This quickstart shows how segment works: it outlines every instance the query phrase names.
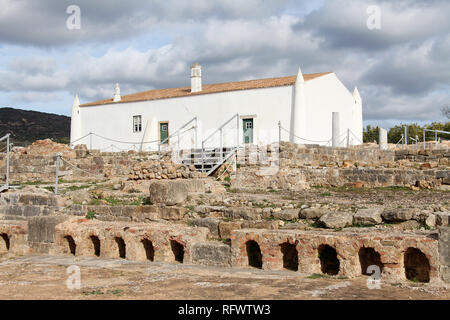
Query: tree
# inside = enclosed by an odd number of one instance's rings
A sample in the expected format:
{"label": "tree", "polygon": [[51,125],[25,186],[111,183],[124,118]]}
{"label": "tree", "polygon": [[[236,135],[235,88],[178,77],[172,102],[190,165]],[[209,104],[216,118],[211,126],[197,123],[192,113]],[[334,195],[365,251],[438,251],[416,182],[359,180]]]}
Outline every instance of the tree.
{"label": "tree", "polygon": [[364,143],[371,143],[375,141],[378,143],[379,143],[378,138],[379,140],[379,127],[373,127],[369,125],[367,125],[367,126],[363,133],[363,139]]}

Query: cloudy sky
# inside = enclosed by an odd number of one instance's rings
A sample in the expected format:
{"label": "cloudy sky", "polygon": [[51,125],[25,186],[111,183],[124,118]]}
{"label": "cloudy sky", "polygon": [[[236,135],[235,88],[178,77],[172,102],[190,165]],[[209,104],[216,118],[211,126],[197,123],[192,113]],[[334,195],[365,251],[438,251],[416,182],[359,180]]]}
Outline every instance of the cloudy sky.
{"label": "cloudy sky", "polygon": [[[351,91],[356,84],[362,94],[365,123],[387,127],[404,122],[417,122],[444,121],[439,109],[450,101],[450,0],[399,0],[393,1],[367,0],[314,0],[306,1],[284,0],[145,0],[38,0],[0,0],[0,107],[11,107],[70,115],[74,93],[78,93],[82,103],[112,97],[115,81],[120,83],[122,94],[158,88],[176,87],[189,85],[189,67],[195,60],[203,65],[203,83],[210,83],[294,75],[300,65],[304,73],[334,71]],[[81,28],[70,30],[66,24],[71,15],[66,12],[69,5],[77,5],[81,11]],[[369,29],[366,24],[372,13],[366,10],[374,4],[380,8],[380,29]]]}

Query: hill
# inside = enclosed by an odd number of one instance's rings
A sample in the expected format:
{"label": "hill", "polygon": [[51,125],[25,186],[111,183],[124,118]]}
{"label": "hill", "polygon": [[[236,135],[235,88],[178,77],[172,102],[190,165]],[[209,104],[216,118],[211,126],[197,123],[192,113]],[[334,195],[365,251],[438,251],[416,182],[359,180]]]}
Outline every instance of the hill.
{"label": "hill", "polygon": [[70,135],[70,117],[47,113],[33,111],[29,111],[11,108],[0,108],[0,137],[1,137],[8,133],[11,133],[11,139],[15,146],[26,146],[37,140],[45,139],[49,138],[55,141],[68,144]]}

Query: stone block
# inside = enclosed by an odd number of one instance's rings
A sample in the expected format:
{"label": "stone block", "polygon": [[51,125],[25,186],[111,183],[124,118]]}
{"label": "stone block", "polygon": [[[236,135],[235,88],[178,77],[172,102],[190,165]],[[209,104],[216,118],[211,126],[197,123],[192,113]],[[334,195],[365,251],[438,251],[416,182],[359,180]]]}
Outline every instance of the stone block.
{"label": "stone block", "polygon": [[208,228],[213,236],[216,237],[220,236],[219,235],[219,222],[221,222],[217,219],[211,218],[200,218],[194,220],[193,223],[195,226],[204,227]]}
{"label": "stone block", "polygon": [[368,209],[359,209],[355,215],[354,216],[354,224],[370,225],[374,225],[382,223],[382,219],[381,215],[383,211],[383,209],[379,208],[370,208]]}
{"label": "stone block", "polygon": [[304,219],[317,219],[323,216],[327,211],[328,210],[323,208],[317,207],[310,207],[312,208],[308,208],[301,210],[299,216]]}
{"label": "stone block", "polygon": [[200,243],[194,243],[191,248],[191,255],[192,263],[197,264],[211,266],[220,266],[227,267],[231,266],[231,250],[230,246],[222,243],[210,242],[204,242]]}
{"label": "stone block", "polygon": [[272,214],[275,219],[285,220],[292,221],[290,220],[295,220],[299,218],[299,210],[297,209],[286,209],[279,212],[275,212]]}
{"label": "stone block", "polygon": [[219,234],[222,239],[230,239],[232,230],[241,229],[242,227],[243,222],[239,221],[234,221],[226,222],[224,221],[219,223]]}
{"label": "stone block", "polygon": [[322,224],[323,223],[326,228],[334,229],[335,228],[343,228],[349,226],[351,226],[353,222],[353,215],[349,213],[345,212],[331,212],[322,216],[319,220]]}
{"label": "stone block", "polygon": [[450,227],[439,227],[439,244],[440,266],[441,264],[440,271],[442,280],[447,283],[450,283]]}
{"label": "stone block", "polygon": [[171,206],[181,204],[185,202],[188,194],[188,190],[187,185],[180,180],[175,180],[171,181],[154,181],[150,184],[149,191],[149,199],[152,204],[163,204]]}
{"label": "stone block", "polygon": [[54,243],[55,239],[55,233],[56,235],[55,229],[56,225],[65,221],[69,218],[68,217],[62,216],[48,216],[46,217],[33,217],[28,220],[28,242],[39,243]]}

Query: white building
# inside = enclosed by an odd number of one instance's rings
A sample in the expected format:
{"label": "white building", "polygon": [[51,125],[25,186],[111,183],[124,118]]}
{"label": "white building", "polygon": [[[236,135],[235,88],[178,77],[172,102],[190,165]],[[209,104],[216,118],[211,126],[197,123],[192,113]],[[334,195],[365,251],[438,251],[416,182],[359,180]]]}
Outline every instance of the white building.
{"label": "white building", "polygon": [[281,126],[281,140],[304,144],[331,145],[333,112],[340,114],[335,119],[334,127],[339,133],[335,140],[341,146],[359,144],[362,140],[362,100],[356,87],[352,95],[334,73],[303,74],[300,70],[296,76],[214,84],[202,84],[201,66],[196,63],[191,67],[191,86],[187,87],[153,90],[122,96],[117,83],[113,98],[80,105],[76,96],[72,111],[71,134],[71,145],[85,144],[90,148],[110,151],[129,150],[157,150],[159,142],[172,145],[176,144],[182,149],[205,146],[225,146],[234,147],[245,143],[268,144],[279,140],[279,122]]}

